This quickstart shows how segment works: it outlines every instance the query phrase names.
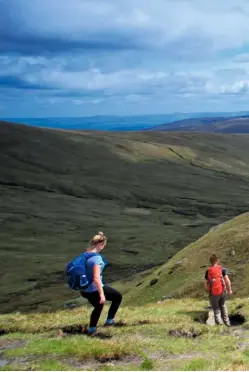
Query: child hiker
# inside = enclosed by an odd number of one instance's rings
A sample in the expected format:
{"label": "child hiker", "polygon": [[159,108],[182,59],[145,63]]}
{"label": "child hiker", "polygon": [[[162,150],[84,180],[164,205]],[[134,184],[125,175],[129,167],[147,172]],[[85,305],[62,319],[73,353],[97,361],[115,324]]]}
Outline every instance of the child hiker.
{"label": "child hiker", "polygon": [[232,294],[231,284],[228,275],[228,270],[219,265],[219,259],[217,255],[213,254],[210,258],[210,262],[211,264],[205,274],[205,286],[209,293],[210,299],[210,303],[212,307],[216,324],[222,324],[223,322],[226,326],[230,327],[230,322],[227,309],[226,302],[227,294],[230,295]]}

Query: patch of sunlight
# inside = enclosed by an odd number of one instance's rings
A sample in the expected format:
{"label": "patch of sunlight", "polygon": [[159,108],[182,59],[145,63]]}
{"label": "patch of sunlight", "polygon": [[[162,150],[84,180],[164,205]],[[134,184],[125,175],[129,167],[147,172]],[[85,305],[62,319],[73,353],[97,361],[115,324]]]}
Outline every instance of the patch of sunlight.
{"label": "patch of sunlight", "polygon": [[232,164],[226,163],[222,161],[215,159],[211,157],[201,161],[202,164],[210,167],[214,167],[226,169],[230,169],[233,168]]}
{"label": "patch of sunlight", "polygon": [[234,173],[247,174],[248,174],[248,165],[243,162],[239,160],[230,159],[228,158],[223,161],[215,159],[211,157],[208,158],[200,161],[200,165],[206,166],[218,169],[230,170],[229,171],[233,170]]}
{"label": "patch of sunlight", "polygon": [[158,159],[164,159],[178,161],[191,160],[195,159],[196,155],[194,151],[188,147],[180,146],[172,146],[167,144],[155,143],[148,143],[140,141],[126,141],[124,144],[116,146],[114,149],[116,154],[127,160],[135,162],[143,160]]}

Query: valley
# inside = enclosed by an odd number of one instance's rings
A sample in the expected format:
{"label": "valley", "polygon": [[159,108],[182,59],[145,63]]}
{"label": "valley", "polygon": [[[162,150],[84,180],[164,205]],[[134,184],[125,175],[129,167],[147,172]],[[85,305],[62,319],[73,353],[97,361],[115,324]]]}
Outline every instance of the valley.
{"label": "valley", "polygon": [[67,261],[84,250],[93,234],[101,228],[108,237],[108,247],[104,253],[111,265],[106,271],[106,282],[125,281],[128,287],[133,287],[134,280],[146,270],[150,271],[166,262],[179,251],[205,234],[213,227],[249,210],[249,140],[247,136],[213,134],[139,132],[79,132],[42,129],[2,122],[0,126],[0,191],[1,195],[0,216],[0,258],[2,263],[0,300],[2,313],[13,311],[43,311],[62,308],[66,302],[78,297],[67,288],[64,270]]}

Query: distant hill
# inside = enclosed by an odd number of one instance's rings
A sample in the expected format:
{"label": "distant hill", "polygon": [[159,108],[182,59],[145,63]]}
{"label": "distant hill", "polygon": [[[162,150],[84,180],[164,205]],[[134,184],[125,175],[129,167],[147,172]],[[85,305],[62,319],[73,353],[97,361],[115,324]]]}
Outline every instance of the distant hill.
{"label": "distant hill", "polygon": [[249,210],[249,137],[245,136],[213,134],[141,132],[85,132],[51,130],[0,122],[0,252],[1,266],[0,301],[1,311],[46,309],[62,306],[63,302],[75,296],[65,285],[64,269],[67,261],[85,249],[91,236],[101,228],[109,238],[105,255],[112,265],[106,272],[107,282],[128,278],[132,275],[162,264],[187,245],[206,233],[212,227]]}
{"label": "distant hill", "polygon": [[[214,120],[218,118],[228,118],[248,116],[249,112],[206,112],[201,113],[179,113],[165,114],[122,116],[117,115],[107,116],[75,117],[48,117],[34,118],[17,118],[1,119],[10,122],[29,125],[35,127],[55,129],[68,130],[86,130],[117,131],[135,131],[150,130],[151,128],[155,128],[163,123],[168,123],[167,126],[177,121],[182,121],[183,119],[198,120]],[[174,128],[175,124],[172,124],[172,128]],[[205,119],[199,119],[201,118],[207,118]]]}
{"label": "distant hill", "polygon": [[214,252],[218,253],[221,258],[221,264],[229,270],[229,274],[232,284],[234,296],[239,297],[248,297],[249,285],[248,273],[249,267],[249,213],[246,213],[219,226],[213,229],[207,234],[195,242],[191,244],[177,254],[163,266],[157,269],[141,283],[141,285],[134,289],[127,295],[126,302],[133,304],[141,304],[160,300],[164,297],[171,297],[175,298],[184,297],[198,297],[206,296],[206,292],[204,289],[204,275],[209,263],[209,257]]}
{"label": "distant hill", "polygon": [[246,134],[249,133],[249,116],[241,116],[243,117],[229,118],[222,117],[216,118],[196,118],[180,120],[169,124],[162,124],[149,130],[153,131],[177,131],[198,132],[221,133],[232,133],[237,134],[242,133]]}

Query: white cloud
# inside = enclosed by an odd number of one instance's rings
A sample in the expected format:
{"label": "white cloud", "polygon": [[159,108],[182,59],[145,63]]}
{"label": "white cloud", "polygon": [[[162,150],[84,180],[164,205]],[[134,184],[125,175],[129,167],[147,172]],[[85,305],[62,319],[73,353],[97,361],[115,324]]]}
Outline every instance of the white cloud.
{"label": "white cloud", "polygon": [[[133,101],[140,97],[148,95],[152,96],[158,92],[165,94],[172,94],[185,96],[203,94],[219,94],[233,92],[247,93],[246,87],[249,76],[249,72],[244,68],[233,68],[213,69],[209,71],[202,69],[196,70],[188,68],[187,70],[181,69],[169,71],[165,70],[147,69],[126,69],[106,72],[98,68],[72,70],[65,68],[65,64],[59,59],[48,60],[44,58],[32,58],[22,57],[18,60],[15,59],[10,61],[12,72],[15,76],[30,84],[35,84],[42,87],[67,92],[78,94],[98,93],[103,97],[95,97],[89,101],[93,104],[98,104],[109,95],[119,94],[126,96],[128,101]],[[7,73],[7,58],[2,58],[1,66],[6,66],[0,70],[2,74]],[[82,100],[77,98],[73,102],[77,105],[82,104]]]}
{"label": "white cloud", "polygon": [[81,90],[97,91],[100,90],[112,90],[120,91],[132,88],[133,89],[141,86],[144,84],[155,84],[158,82],[164,81],[168,74],[162,71],[130,70],[121,70],[108,73],[104,73],[97,69],[92,69],[80,71],[69,71],[63,70],[58,67],[57,69],[43,69],[35,73],[26,73],[25,77],[27,82],[34,84],[39,84],[60,89]]}
{"label": "white cloud", "polygon": [[233,69],[221,69],[217,70],[207,82],[205,86],[206,93],[215,95],[220,94],[248,94],[249,75],[249,71],[242,69],[235,68]]}

